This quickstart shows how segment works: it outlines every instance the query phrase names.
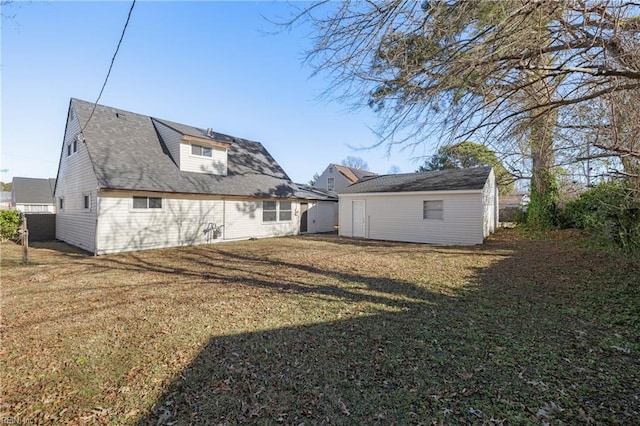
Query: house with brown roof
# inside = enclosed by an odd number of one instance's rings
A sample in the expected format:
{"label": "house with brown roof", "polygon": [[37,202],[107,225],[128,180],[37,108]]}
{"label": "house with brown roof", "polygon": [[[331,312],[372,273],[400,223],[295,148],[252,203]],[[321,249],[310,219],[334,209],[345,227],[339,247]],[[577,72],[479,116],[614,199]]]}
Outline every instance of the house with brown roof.
{"label": "house with brown roof", "polygon": [[318,178],[313,186],[322,189],[335,192],[336,193],[342,193],[347,187],[364,179],[377,176],[377,174],[372,172],[335,164],[329,164],[329,165]]}

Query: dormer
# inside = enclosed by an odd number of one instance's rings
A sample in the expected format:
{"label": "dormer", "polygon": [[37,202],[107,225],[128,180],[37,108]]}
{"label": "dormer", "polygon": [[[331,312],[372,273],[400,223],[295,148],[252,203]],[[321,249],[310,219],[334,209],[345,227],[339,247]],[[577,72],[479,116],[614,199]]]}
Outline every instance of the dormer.
{"label": "dormer", "polygon": [[229,138],[214,132],[210,129],[204,130],[158,120],[152,119],[155,127],[167,148],[173,160],[181,171],[227,176],[228,150],[231,145]]}

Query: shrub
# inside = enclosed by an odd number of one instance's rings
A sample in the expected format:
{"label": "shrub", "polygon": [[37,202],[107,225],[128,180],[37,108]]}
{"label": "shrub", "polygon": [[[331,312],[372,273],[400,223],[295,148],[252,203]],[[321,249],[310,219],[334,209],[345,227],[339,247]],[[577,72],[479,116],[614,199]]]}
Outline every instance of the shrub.
{"label": "shrub", "polygon": [[18,234],[18,230],[21,222],[20,212],[16,210],[0,210],[0,238],[2,241],[13,238]]}
{"label": "shrub", "polygon": [[636,189],[632,188],[624,182],[614,182],[602,183],[584,193],[577,199],[568,203],[560,216],[561,225],[566,228],[575,228],[589,230],[597,239],[607,243],[612,243],[627,250],[640,251],[640,200]]}

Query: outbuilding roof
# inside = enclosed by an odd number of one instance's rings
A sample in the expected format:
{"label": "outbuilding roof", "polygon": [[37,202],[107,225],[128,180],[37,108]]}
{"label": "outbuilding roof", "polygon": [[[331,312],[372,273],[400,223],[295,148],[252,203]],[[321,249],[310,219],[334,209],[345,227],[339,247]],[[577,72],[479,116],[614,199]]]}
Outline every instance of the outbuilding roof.
{"label": "outbuilding roof", "polygon": [[[260,143],[195,127],[98,104],[82,134],[100,187],[106,189],[138,190],[144,191],[265,197],[295,197],[296,187],[281,167]],[[229,144],[227,176],[182,171],[174,161],[153,122],[165,124],[183,135],[205,138]],[[73,98],[71,104],[81,125],[85,126],[95,104]]]}
{"label": "outbuilding roof", "polygon": [[342,194],[371,193],[415,192],[470,190],[481,190],[484,186],[491,171],[491,167],[476,167],[478,168],[458,169],[452,169],[417,173],[395,174],[384,175],[368,178],[351,185],[344,190]]}
{"label": "outbuilding roof", "polygon": [[54,204],[54,200],[53,193],[55,186],[56,179],[52,178],[36,178],[14,177],[12,181],[12,187],[13,201],[17,204]]}

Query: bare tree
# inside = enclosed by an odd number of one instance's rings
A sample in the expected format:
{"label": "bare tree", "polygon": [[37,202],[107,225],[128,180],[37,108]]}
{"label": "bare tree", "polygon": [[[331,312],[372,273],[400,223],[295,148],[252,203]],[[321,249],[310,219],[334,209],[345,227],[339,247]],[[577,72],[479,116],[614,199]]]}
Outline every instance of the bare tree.
{"label": "bare tree", "polygon": [[341,164],[348,167],[361,170],[368,170],[368,164],[365,160],[360,157],[351,156],[347,156],[346,158],[342,160]]}
{"label": "bare tree", "polygon": [[[474,133],[476,139],[527,155],[533,190],[549,202],[553,194],[557,129],[565,112],[598,101],[613,100],[630,91],[640,90],[639,42],[640,28],[640,6],[633,2],[573,0],[451,1],[372,0],[364,2],[320,2],[299,11],[294,20],[308,20],[316,26],[317,34],[307,60],[320,72],[330,73],[334,80],[328,94],[359,106],[369,105],[381,114],[380,144],[408,146],[423,143],[433,136],[452,139],[467,138]],[[622,143],[613,121],[620,121],[613,108],[605,110],[610,125],[600,128],[601,133],[608,132],[607,145],[600,145],[593,155],[605,153],[620,156],[625,164],[638,162],[640,150],[635,144]]]}

